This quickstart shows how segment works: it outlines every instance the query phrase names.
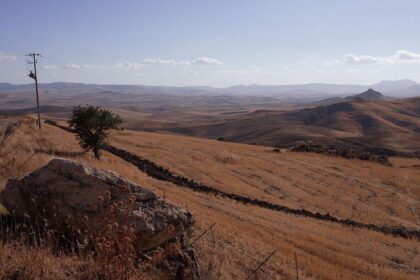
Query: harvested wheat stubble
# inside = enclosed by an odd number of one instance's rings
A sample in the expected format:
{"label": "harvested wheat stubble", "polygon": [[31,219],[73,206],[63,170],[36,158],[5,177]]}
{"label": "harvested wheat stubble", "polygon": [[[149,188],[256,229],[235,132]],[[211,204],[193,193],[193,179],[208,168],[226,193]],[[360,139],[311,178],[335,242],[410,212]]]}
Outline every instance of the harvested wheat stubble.
{"label": "harvested wheat stubble", "polygon": [[[132,164],[105,151],[99,162],[89,153],[83,154],[76,137],[59,128],[47,125],[39,132],[35,126],[23,125],[9,144],[7,150],[19,142],[21,148],[14,154],[18,164],[25,161],[33,150],[41,150],[23,169],[12,174],[0,172],[0,180],[26,175],[56,157],[55,152],[68,152],[65,157],[83,162],[95,167],[115,171],[138,184],[146,186],[170,202],[190,210],[198,217],[196,226],[201,232],[214,223],[219,224],[214,230],[217,246],[200,240],[196,244],[201,263],[206,270],[217,268],[211,274],[217,279],[245,279],[259,261],[245,256],[241,251],[262,261],[275,247],[279,250],[255,279],[295,279],[294,253],[299,255],[299,279],[323,279],[328,280],[349,279],[417,280],[419,271],[419,242],[415,239],[406,239],[373,231],[343,226],[335,223],[288,214],[234,201],[225,198],[178,187],[171,183],[150,177]],[[402,225],[408,228],[417,228],[415,216],[407,207],[418,201],[420,175],[416,170],[416,159],[392,158],[393,168],[371,162],[309,153],[295,153],[282,150],[282,155],[271,152],[271,148],[238,144],[183,136],[127,130],[111,132],[109,140],[112,145],[153,161],[174,173],[223,191],[263,200],[297,209],[304,208],[313,212],[328,213],[334,216],[348,218],[365,223],[395,225]],[[225,151],[241,157],[240,161],[230,164],[223,164],[215,157]],[[406,185],[411,187],[411,196],[406,195]],[[60,258],[53,262],[61,262]],[[157,280],[163,277],[151,278]]]}
{"label": "harvested wheat stubble", "polygon": [[[402,226],[379,225],[362,223],[349,219],[341,219],[333,216],[328,213],[322,214],[323,213],[309,211],[303,208],[299,209],[292,208],[285,206],[268,202],[263,200],[254,199],[240,195],[225,192],[194,181],[194,180],[178,175],[172,173],[167,169],[149,160],[133,154],[129,152],[107,144],[103,149],[131,163],[151,177],[164,181],[170,182],[180,187],[190,189],[197,192],[207,193],[234,200],[239,202],[289,214],[297,215],[340,224],[346,226],[348,226],[376,231],[388,235],[398,236],[404,238],[414,238],[420,241],[420,230],[407,228]],[[48,124],[56,126],[69,132],[73,132],[70,128],[60,125],[53,121],[47,120]]]}
{"label": "harvested wheat stubble", "polygon": [[157,179],[170,182],[180,187],[187,188],[194,191],[212,194],[234,200],[245,204],[249,204],[268,209],[291,214],[337,223],[348,226],[367,229],[404,238],[415,238],[420,240],[420,231],[415,229],[410,229],[400,226],[392,226],[368,224],[361,223],[350,219],[340,219],[333,216],[328,213],[324,214],[311,212],[305,209],[295,209],[261,200],[230,193],[227,193],[194,181],[185,177],[173,174],[168,170],[147,159],[145,159],[121,149],[109,145],[103,148],[109,152],[131,163],[150,176]]}

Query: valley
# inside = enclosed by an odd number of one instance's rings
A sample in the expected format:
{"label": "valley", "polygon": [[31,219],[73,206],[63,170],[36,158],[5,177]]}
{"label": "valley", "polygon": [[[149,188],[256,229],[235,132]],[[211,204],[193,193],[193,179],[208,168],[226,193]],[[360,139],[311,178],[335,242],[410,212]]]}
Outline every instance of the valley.
{"label": "valley", "polygon": [[333,104],[290,111],[262,110],[239,116],[235,119],[226,120],[213,124],[198,126],[190,126],[170,128],[169,131],[194,136],[212,138],[222,137],[228,141],[282,147],[286,147],[305,142],[326,143],[335,143],[352,147],[381,148],[399,152],[414,153],[420,150],[420,123],[419,118],[420,98],[415,98],[386,101],[380,100],[375,101],[355,100],[342,101]]}
{"label": "valley", "polygon": [[[0,189],[8,179],[24,175],[44,165],[54,158],[62,157],[82,162],[94,167],[113,171],[154,192],[167,201],[191,211],[196,218],[191,237],[199,237],[195,244],[204,273],[208,279],[239,279],[247,277],[258,264],[275,251],[273,255],[256,276],[262,279],[295,279],[295,253],[299,261],[299,279],[416,279],[420,270],[419,233],[420,166],[418,157],[420,138],[419,97],[391,98],[373,90],[344,96],[296,103],[283,101],[274,96],[240,95],[222,96],[211,94],[179,94],[155,93],[151,94],[104,92],[77,93],[72,84],[70,89],[63,88],[42,96],[41,110],[44,123],[41,131],[36,130],[34,110],[20,102],[30,103],[29,93],[24,93],[21,102],[14,91],[1,93],[2,99],[0,126],[4,133],[8,123],[18,121],[22,123],[6,147],[0,166]],[[67,123],[73,106],[81,102],[90,103],[110,109],[122,117],[124,129],[111,131],[101,159],[97,160],[89,153],[84,153]],[[302,144],[308,147],[319,145],[361,156],[342,157],[333,153],[293,152],[292,148]],[[370,159],[370,155],[384,156],[385,164]],[[60,268],[62,263],[54,261]]]}
{"label": "valley", "polygon": [[2,1],[0,12],[0,280],[420,280],[420,72],[420,0],[284,1],[275,0],[251,1],[232,0],[134,1],[39,1]]}
{"label": "valley", "polygon": [[[71,115],[72,107],[79,104],[90,104],[112,109],[124,119],[123,127],[134,130],[186,135],[214,139],[218,138],[232,142],[280,147],[288,147],[304,143],[328,143],[350,148],[388,155],[415,156],[420,150],[420,126],[419,117],[420,98],[404,94],[408,89],[415,89],[417,84],[407,80],[385,81],[371,86],[385,91],[385,94],[371,89],[361,92],[354,92],[367,87],[357,86],[314,84],[290,86],[240,86],[228,88],[194,87],[186,88],[110,85],[95,85],[59,83],[42,85],[43,91],[41,95],[41,113],[47,118],[58,120],[65,120]],[[0,89],[0,115],[22,115],[35,113],[35,108],[31,107],[33,94],[25,85],[3,85]],[[298,101],[294,96],[301,96]]]}

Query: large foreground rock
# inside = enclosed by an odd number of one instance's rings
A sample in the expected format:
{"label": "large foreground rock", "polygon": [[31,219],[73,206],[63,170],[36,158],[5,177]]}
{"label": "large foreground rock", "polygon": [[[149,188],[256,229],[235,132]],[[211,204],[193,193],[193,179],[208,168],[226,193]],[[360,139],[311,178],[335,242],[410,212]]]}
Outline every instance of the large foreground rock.
{"label": "large foreground rock", "polygon": [[131,208],[130,224],[134,223],[136,231],[136,251],[143,252],[152,249],[169,240],[182,235],[192,224],[192,214],[185,210],[165,202],[152,192],[127,180],[114,172],[96,169],[74,161],[63,159],[54,159],[47,165],[22,178],[9,180],[6,187],[0,195],[0,203],[4,205],[9,212],[18,217],[23,217],[27,215],[34,219],[38,217],[49,220],[56,227],[63,230],[69,227],[91,232],[100,230],[103,225],[103,210],[97,208],[106,192],[112,202],[126,202],[129,198],[134,201]]}

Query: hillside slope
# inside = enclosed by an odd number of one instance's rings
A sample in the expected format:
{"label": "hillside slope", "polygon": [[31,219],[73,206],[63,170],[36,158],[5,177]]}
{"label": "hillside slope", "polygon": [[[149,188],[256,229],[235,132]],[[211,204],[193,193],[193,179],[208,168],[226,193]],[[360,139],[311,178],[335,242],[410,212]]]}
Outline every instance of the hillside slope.
{"label": "hillside slope", "polygon": [[230,141],[283,147],[306,141],[317,141],[331,143],[344,143],[369,147],[384,148],[408,153],[420,150],[420,98],[412,98],[391,101],[379,100],[372,101],[358,100],[351,100],[328,105],[288,112],[276,111],[257,111],[253,113],[238,117],[232,120],[210,125],[174,128],[170,131],[188,135],[213,138],[222,137]]}
{"label": "hillside slope", "polygon": [[[298,254],[300,279],[416,279],[419,272],[419,242],[385,235],[367,230],[350,228],[326,222],[275,212],[217,197],[178,188],[171,183],[150,178],[132,165],[106,152],[100,162],[81,152],[74,135],[58,128],[45,125],[40,133],[32,124],[20,128],[6,149],[14,149],[9,164],[0,170],[0,186],[4,185],[6,178],[23,175],[46,163],[52,158],[59,156],[82,161],[94,166],[115,171],[156,192],[168,200],[191,210],[196,217],[197,234],[216,222],[213,239],[210,233],[196,243],[204,267],[221,265],[222,279],[242,279],[275,248],[279,250],[260,272],[260,279],[294,279],[294,252]],[[318,155],[286,152],[275,153],[269,148],[185,137],[123,130],[111,133],[111,144],[158,163],[171,171],[224,191],[279,203],[295,208],[303,207],[316,211],[332,213],[336,216],[369,223],[399,225],[419,229],[418,212],[420,177],[418,161],[414,159],[392,159],[394,168],[373,163]]]}

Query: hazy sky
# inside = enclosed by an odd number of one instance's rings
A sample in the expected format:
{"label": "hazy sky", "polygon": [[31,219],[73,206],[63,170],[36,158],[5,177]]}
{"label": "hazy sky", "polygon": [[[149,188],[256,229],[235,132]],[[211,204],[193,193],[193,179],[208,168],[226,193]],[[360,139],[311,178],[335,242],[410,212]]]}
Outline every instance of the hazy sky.
{"label": "hazy sky", "polygon": [[420,0],[414,0],[244,0],[148,0],[75,0],[69,1],[47,0],[2,0],[0,4],[0,82],[23,83],[32,82],[25,76],[31,67],[26,64],[25,51],[35,51],[44,55],[39,64],[39,82],[67,81],[90,83],[146,84],[151,85],[202,85],[225,86],[237,84],[279,84],[316,82],[339,83],[372,83],[385,79],[393,80],[407,78],[420,82]]}

